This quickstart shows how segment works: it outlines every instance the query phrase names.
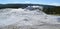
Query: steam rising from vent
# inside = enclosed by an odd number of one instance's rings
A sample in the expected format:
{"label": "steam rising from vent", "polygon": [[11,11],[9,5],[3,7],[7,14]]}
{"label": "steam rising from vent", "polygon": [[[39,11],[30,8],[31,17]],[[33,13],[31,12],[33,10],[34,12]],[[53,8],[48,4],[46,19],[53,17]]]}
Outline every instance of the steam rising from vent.
{"label": "steam rising from vent", "polygon": [[43,6],[29,6],[25,8],[31,10],[37,10],[35,9],[42,10],[43,10]]}
{"label": "steam rising from vent", "polygon": [[[43,11],[39,10],[41,8],[42,9],[42,7],[38,7],[38,6],[37,7],[33,6],[33,7],[32,6],[31,7],[27,7],[27,8],[23,9],[22,8],[14,9],[13,8],[6,8],[6,9],[2,9],[0,10],[0,26],[7,26],[7,25],[17,25],[17,26],[25,26],[25,25],[29,25],[32,26],[32,25],[41,25],[41,24],[53,24],[53,23],[58,23],[56,22],[56,19],[52,18],[52,19],[50,17],[48,18],[48,16],[47,16],[48,15],[43,12]],[[34,8],[35,10],[33,10]],[[32,7],[32,8],[31,8]],[[30,8],[31,8],[31,9]],[[36,9],[35,8],[36,8]],[[31,10],[32,10],[32,11]]]}

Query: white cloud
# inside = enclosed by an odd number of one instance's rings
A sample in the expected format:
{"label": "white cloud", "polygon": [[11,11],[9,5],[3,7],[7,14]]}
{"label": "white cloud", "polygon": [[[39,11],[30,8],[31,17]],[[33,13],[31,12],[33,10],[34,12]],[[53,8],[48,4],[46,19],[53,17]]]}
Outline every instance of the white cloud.
{"label": "white cloud", "polygon": [[29,1],[25,1],[25,3],[32,3]]}
{"label": "white cloud", "polygon": [[56,6],[60,6],[60,3],[39,3],[39,4],[50,5]]}
{"label": "white cloud", "polygon": [[13,3],[11,4],[18,3],[24,3],[22,4],[27,3],[34,3],[30,1],[19,2],[21,1],[13,1],[11,2],[2,3],[4,4]]}
{"label": "white cloud", "polygon": [[51,4],[47,4],[49,5],[60,6],[60,3],[49,3]]}
{"label": "white cloud", "polygon": [[11,3],[23,3],[34,4],[39,4],[50,5],[56,6],[60,6],[60,3],[47,3],[41,2],[37,2],[25,1],[24,2],[20,1],[15,1],[17,0],[9,1],[9,0],[6,2],[2,4]]}

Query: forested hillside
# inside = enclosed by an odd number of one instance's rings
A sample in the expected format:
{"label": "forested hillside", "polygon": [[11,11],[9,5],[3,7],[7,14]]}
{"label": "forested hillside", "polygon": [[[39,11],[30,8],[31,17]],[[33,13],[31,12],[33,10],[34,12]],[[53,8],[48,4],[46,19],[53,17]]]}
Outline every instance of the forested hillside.
{"label": "forested hillside", "polygon": [[24,8],[28,6],[43,6],[43,11],[48,14],[60,14],[60,6],[54,6],[48,5],[36,4],[0,4],[0,9],[7,8]]}
{"label": "forested hillside", "polygon": [[54,7],[49,8],[48,6],[48,8],[43,10],[45,13],[50,14],[60,14],[60,6],[56,6]]}

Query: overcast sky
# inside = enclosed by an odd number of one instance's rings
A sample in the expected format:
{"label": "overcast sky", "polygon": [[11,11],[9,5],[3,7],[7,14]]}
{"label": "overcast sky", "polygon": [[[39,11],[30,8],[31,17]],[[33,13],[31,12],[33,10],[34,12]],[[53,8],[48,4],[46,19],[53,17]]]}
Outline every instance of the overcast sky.
{"label": "overcast sky", "polygon": [[49,5],[53,5],[60,6],[60,0],[0,0],[1,5],[2,4],[13,3],[27,3],[38,4],[42,4]]}

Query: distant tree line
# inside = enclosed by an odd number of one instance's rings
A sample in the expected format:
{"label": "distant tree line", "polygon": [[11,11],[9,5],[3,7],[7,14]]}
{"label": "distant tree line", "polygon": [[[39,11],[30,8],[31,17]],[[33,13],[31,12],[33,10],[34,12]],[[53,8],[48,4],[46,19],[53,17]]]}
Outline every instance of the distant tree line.
{"label": "distant tree line", "polygon": [[60,14],[60,7],[58,6],[54,7],[50,7],[49,9],[49,7],[44,9],[43,11],[48,14]]}
{"label": "distant tree line", "polygon": [[36,4],[0,4],[0,9],[7,8],[26,8],[28,6],[43,6],[44,7],[43,10],[46,14],[60,14],[60,6],[54,6],[48,5]]}

